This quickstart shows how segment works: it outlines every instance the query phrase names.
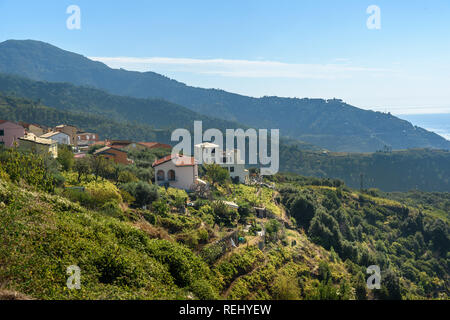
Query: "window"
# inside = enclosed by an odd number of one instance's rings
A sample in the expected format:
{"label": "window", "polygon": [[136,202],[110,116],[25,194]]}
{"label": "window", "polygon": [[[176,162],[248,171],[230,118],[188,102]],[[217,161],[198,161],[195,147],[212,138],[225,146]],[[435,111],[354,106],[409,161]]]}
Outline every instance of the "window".
{"label": "window", "polygon": [[227,158],[225,157],[223,157],[223,163],[227,163]]}
{"label": "window", "polygon": [[164,181],[165,179],[165,174],[163,170],[159,170],[157,173],[157,181]]}
{"label": "window", "polygon": [[4,136],[4,129],[0,129],[0,136]]}
{"label": "window", "polygon": [[235,167],[234,169],[234,167],[230,167],[230,172],[234,172]]}
{"label": "window", "polygon": [[173,170],[169,170],[168,173],[168,180],[171,181],[175,181],[175,171]]}

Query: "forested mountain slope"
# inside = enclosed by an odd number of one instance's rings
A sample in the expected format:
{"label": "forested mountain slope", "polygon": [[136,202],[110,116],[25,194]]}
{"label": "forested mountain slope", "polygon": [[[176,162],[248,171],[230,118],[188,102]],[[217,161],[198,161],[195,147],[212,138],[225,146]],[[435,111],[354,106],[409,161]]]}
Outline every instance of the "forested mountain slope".
{"label": "forested mountain slope", "polygon": [[80,113],[87,113],[109,118],[118,121],[134,121],[160,128],[192,128],[195,120],[202,120],[204,128],[217,128],[222,129],[243,127],[234,122],[213,118],[199,114],[181,106],[160,99],[141,99],[123,96],[112,95],[102,90],[80,86],[76,86],[69,83],[57,83],[41,81],[35,81],[15,76],[0,74],[0,92],[33,100],[37,103],[41,103],[62,110]]}
{"label": "forested mountain slope", "polygon": [[260,128],[279,128],[282,135],[304,141],[334,151],[368,152],[378,150],[387,145],[395,149],[416,148],[435,148],[450,149],[450,141],[389,114],[358,109],[339,100],[307,99],[300,99],[272,97],[254,98],[235,94],[220,90],[191,87],[153,72],[143,73],[112,69],[101,63],[42,42],[29,40],[23,41],[9,40],[0,44],[0,72],[16,74],[38,80],[57,82],[68,82],[78,85],[85,85],[103,89],[114,94],[144,98],[160,98],[186,107],[192,110],[211,117],[235,121],[250,126]]}
{"label": "forested mountain slope", "polygon": [[372,153],[341,153],[308,151],[290,146],[282,145],[280,148],[281,170],[285,172],[292,172],[307,176],[325,177],[342,179],[348,185],[354,188],[370,188],[378,188],[384,191],[406,191],[413,190],[450,192],[450,151],[444,150],[422,149],[416,149],[388,152],[383,151]]}
{"label": "forested mountain slope", "polygon": [[0,120],[21,121],[38,124],[43,126],[52,127],[61,124],[71,124],[84,131],[98,133],[100,139],[117,139],[139,141],[157,141],[169,143],[171,132],[167,130],[154,129],[154,127],[140,123],[123,121],[117,122],[103,116],[87,113],[79,113],[60,110],[38,104],[33,101],[26,99],[8,96],[0,93]]}

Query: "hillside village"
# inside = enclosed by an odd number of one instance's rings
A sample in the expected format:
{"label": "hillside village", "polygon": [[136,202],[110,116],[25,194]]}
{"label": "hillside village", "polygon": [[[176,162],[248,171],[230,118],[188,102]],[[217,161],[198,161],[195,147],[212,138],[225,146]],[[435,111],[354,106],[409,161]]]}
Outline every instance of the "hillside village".
{"label": "hillside village", "polygon": [[[193,152],[202,154],[204,163],[199,164],[194,156],[171,155],[171,146],[162,143],[99,139],[100,134],[84,132],[73,126],[63,124],[50,129],[39,125],[2,120],[0,124],[0,185],[0,227],[5,245],[0,246],[0,279],[9,279],[0,288],[0,297],[10,296],[12,291],[17,297],[52,299],[283,299],[402,299],[423,298],[446,299],[449,293],[446,267],[448,242],[448,216],[450,199],[447,194],[402,196],[385,194],[377,190],[352,190],[339,180],[301,177],[293,174],[278,174],[272,177],[260,178],[257,168],[245,168],[238,150],[226,150],[216,155],[216,144],[206,143],[196,145]],[[366,266],[379,264],[387,283],[383,290],[371,291],[366,288]],[[84,272],[83,288],[67,292],[65,267],[76,263]],[[18,254],[10,256],[7,250],[13,244]],[[30,281],[42,283],[32,287],[25,285]],[[18,268],[23,264],[28,265],[27,272]],[[26,222],[31,218],[39,224]]]}
{"label": "hillside village", "polygon": [[[128,152],[157,149],[165,149],[169,154],[172,147],[170,145],[157,142],[135,142],[127,140],[99,140],[98,133],[85,132],[72,125],[58,125],[53,128],[22,122],[14,122],[0,119],[0,145],[9,148],[18,148],[22,150],[26,150],[46,156],[49,155],[54,158],[58,158],[58,147],[66,147],[74,153],[74,159],[83,159],[90,153],[95,157],[101,157],[117,164],[127,165],[134,164],[133,160],[128,158]],[[188,191],[195,189],[197,184],[205,185],[208,183],[198,178],[198,157],[176,155],[175,159],[171,154],[160,159],[156,159],[152,165],[156,172],[153,182],[159,185],[181,189]],[[230,178],[237,182],[244,183],[249,183],[248,172],[238,150],[226,150],[216,156],[215,151],[220,146],[210,143],[202,143],[194,146],[196,155],[201,154],[204,162],[209,164],[218,163],[229,172]]]}

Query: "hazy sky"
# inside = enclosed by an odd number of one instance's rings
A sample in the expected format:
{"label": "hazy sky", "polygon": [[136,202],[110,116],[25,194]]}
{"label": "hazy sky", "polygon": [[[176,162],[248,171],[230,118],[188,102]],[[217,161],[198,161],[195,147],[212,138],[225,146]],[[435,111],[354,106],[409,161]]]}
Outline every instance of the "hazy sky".
{"label": "hazy sky", "polygon": [[[298,97],[340,98],[359,107],[397,113],[450,113],[450,0],[413,1],[315,0],[252,1],[240,0],[143,1],[62,0],[46,1],[0,0],[0,40],[13,39],[34,39],[44,41],[104,62],[113,67],[144,71],[154,71],[194,86],[217,88],[253,96],[272,95]],[[78,5],[81,11],[81,30],[69,30],[66,25],[68,5]],[[368,29],[366,22],[370,15],[366,11],[371,4],[380,7],[381,29]]]}

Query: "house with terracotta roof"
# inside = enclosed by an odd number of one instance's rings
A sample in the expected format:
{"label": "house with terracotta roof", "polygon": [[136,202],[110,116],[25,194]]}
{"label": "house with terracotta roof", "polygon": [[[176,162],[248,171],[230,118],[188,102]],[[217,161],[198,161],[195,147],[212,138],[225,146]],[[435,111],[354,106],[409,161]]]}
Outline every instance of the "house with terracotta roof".
{"label": "house with terracotta roof", "polygon": [[137,145],[142,146],[148,149],[152,149],[161,148],[166,149],[170,149],[173,147],[170,145],[157,142],[138,142]]}
{"label": "house with terracotta roof", "polygon": [[155,161],[152,165],[155,171],[155,183],[159,185],[181,189],[188,190],[192,190],[197,183],[198,177],[198,167],[197,163],[193,157],[181,155],[170,155]]}
{"label": "house with terracotta roof", "polygon": [[48,132],[48,130],[42,126],[37,124],[35,124],[19,121],[18,124],[22,126],[25,130],[28,133],[32,133],[36,135],[36,136],[40,136]]}
{"label": "house with terracotta roof", "polygon": [[132,142],[127,145],[122,147],[122,149],[124,149],[128,151],[133,150],[156,149],[159,148],[167,149],[171,149],[173,147],[170,145],[157,142]]}
{"label": "house with terracotta roof", "polygon": [[115,148],[120,149],[124,149],[130,145],[134,143],[133,142],[129,140],[108,140],[108,145]]}
{"label": "house with terracotta roof", "polygon": [[131,164],[134,162],[132,160],[128,159],[128,155],[127,152],[117,148],[110,146],[106,146],[100,149],[99,149],[94,152],[94,156],[102,156],[108,159],[110,159],[117,163],[125,164],[126,165]]}
{"label": "house with terracotta roof", "polygon": [[20,143],[19,144],[20,148],[26,150],[36,153],[47,155],[48,154],[54,158],[58,158],[58,145],[57,141],[51,139],[47,139],[39,137],[31,133],[24,136],[19,138]]}
{"label": "house with terracotta roof", "polygon": [[20,126],[20,125],[10,121],[4,120],[0,120],[0,146],[3,146],[8,148],[13,147],[14,147],[14,144],[19,142],[18,139],[23,136],[25,135],[25,131],[24,127]]}

